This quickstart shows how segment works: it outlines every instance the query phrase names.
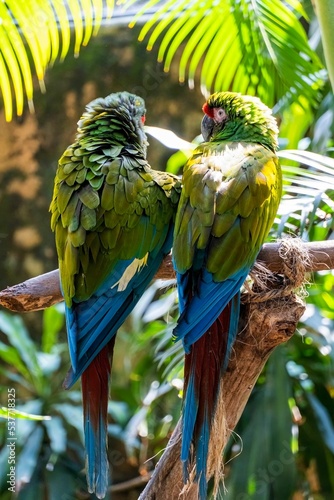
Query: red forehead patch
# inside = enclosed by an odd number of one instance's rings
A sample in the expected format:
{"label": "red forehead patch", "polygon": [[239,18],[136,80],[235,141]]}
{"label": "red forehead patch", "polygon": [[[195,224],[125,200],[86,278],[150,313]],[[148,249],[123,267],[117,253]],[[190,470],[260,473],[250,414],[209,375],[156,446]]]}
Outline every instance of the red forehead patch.
{"label": "red forehead patch", "polygon": [[205,114],[212,118],[214,117],[213,109],[215,109],[208,106],[207,102],[203,105],[202,109]]}
{"label": "red forehead patch", "polygon": [[141,121],[144,125],[145,124],[146,118],[146,116],[144,115],[142,116],[141,117]]}

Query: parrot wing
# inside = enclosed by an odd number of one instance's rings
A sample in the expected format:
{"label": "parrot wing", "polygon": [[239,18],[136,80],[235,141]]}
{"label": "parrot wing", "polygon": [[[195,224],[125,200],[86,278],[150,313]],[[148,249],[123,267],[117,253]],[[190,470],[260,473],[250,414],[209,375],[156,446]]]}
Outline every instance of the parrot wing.
{"label": "parrot wing", "polygon": [[58,254],[62,289],[65,300],[70,352],[73,369],[66,381],[66,387],[73,384],[100,350],[107,344],[136,303],[157,270],[163,258],[170,250],[172,243],[172,229],[175,209],[178,199],[179,181],[175,176],[152,170],[144,159],[138,159],[126,148],[116,157],[86,153],[79,161],[75,149],[69,148],[60,160],[53,200],[51,204],[52,227],[56,234],[56,242]]}
{"label": "parrot wing", "polygon": [[219,145],[205,144],[198,148],[201,154],[197,154],[185,167],[183,178],[183,188],[176,218],[173,249],[173,258],[178,277],[181,311],[181,315],[174,333],[177,339],[182,338],[187,352],[191,345],[203,335],[219,313],[239,290],[255,260],[264,239],[273,223],[281,193],[280,176],[276,174],[279,167],[276,155],[266,148],[258,144],[244,143],[227,143]]}

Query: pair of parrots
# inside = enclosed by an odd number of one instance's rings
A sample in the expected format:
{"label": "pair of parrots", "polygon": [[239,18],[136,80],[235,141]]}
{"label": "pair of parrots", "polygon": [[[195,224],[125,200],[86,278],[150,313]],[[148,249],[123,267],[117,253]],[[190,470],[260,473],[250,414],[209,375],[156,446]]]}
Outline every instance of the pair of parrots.
{"label": "pair of parrots", "polygon": [[206,473],[209,441],[222,374],[226,368],[238,327],[240,290],[272,225],[281,196],[281,172],[276,154],[278,130],[270,110],[257,98],[229,92],[219,92],[211,95],[203,107],[202,133],[204,142],[198,146],[184,168],[181,182],[176,176],[151,169],[146,158],[147,142],[144,127],[146,110],[143,99],[127,92],[119,92],[90,102],[79,122],[75,141],[64,153],[59,162],[50,209],[58,256],[62,291],[65,300],[68,341],[72,366],[65,381],[65,387],[69,388],[81,377],[84,413],[84,425],[88,490],[103,499],[107,491],[109,480],[107,445],[107,411],[111,366],[117,330],[131,312],[171,248],[177,276],[180,316],[174,332],[175,340],[182,340],[185,351],[185,382],[182,418],[182,436],[181,459],[184,464],[184,480],[193,469],[201,500],[206,499],[207,485]]}

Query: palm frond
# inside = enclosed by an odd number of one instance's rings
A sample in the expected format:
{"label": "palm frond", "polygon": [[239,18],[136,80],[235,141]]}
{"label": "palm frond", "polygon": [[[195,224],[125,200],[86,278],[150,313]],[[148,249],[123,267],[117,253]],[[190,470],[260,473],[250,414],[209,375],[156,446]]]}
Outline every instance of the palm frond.
{"label": "palm frond", "polygon": [[[164,61],[164,70],[168,71],[176,53],[180,51],[179,74],[180,81],[188,80],[190,86],[193,86],[197,72],[200,68],[200,81],[203,93],[222,90],[234,90],[242,93],[255,94],[270,106],[282,98],[290,102],[298,101],[302,104],[305,97],[311,104],[315,104],[322,81],[320,71],[322,67],[319,59],[308,43],[307,36],[300,19],[307,16],[298,0],[239,0],[226,0],[219,2],[212,0],[173,1],[169,0],[162,4],[151,18],[144,25],[139,36],[139,40],[148,39],[147,47],[149,51],[160,40],[158,56],[159,61]],[[146,12],[157,4],[157,0],[150,0],[142,7],[129,26],[133,26]],[[124,1],[127,7],[134,4],[134,0]]]}
{"label": "palm frond", "polygon": [[279,217],[276,228],[280,236],[284,231],[300,235],[305,240],[316,240],[327,239],[332,235],[334,228],[334,159],[308,151],[294,150],[283,150],[278,153],[280,158],[292,161],[299,166],[289,164],[282,166],[285,193],[282,199],[279,209]]}
{"label": "palm frond", "polygon": [[114,6],[114,0],[9,0],[0,3],[0,67],[1,73],[0,86],[4,102],[6,120],[11,121],[13,113],[13,97],[15,98],[17,115],[21,116],[23,109],[25,92],[29,108],[33,111],[33,87],[31,59],[39,82],[41,90],[45,90],[44,78],[46,69],[59,57],[62,61],[70,49],[71,33],[70,19],[73,20],[73,24],[75,36],[74,47],[74,55],[78,56],[81,46],[88,43],[92,35],[97,35],[103,16],[110,17]]}

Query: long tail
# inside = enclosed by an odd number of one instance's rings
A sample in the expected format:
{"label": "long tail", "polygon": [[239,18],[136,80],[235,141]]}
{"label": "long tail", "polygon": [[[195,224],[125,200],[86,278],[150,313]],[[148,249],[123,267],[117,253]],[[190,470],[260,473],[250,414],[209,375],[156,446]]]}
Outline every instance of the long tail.
{"label": "long tail", "polygon": [[107,451],[107,425],[109,388],[113,351],[115,340],[114,336],[111,341],[101,350],[81,376],[84,414],[84,425],[86,456],[86,470],[88,489],[90,493],[95,493],[99,499],[104,498],[108,489],[109,479],[109,467]]}
{"label": "long tail", "polygon": [[213,424],[220,387],[222,374],[227,366],[231,349],[236,335],[239,312],[239,293],[235,298],[228,304],[206,333],[191,346],[190,353],[185,355],[185,389],[182,422],[182,436],[181,459],[184,463],[184,481],[188,480],[191,469],[196,465],[195,481],[199,483],[199,499],[206,500],[207,496],[207,475],[208,453],[211,429]]}

